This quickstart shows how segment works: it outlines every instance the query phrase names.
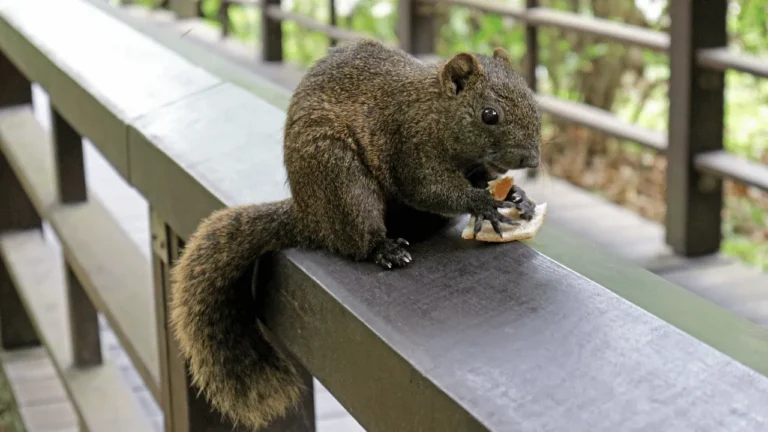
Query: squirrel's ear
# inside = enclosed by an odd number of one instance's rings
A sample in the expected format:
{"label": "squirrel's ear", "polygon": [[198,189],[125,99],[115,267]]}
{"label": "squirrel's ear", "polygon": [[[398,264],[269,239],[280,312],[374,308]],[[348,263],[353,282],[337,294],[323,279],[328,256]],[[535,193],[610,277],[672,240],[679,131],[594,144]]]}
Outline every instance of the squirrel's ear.
{"label": "squirrel's ear", "polygon": [[509,68],[513,67],[512,62],[511,56],[509,54],[504,48],[498,47],[494,49],[493,54],[493,58],[496,59],[502,60]]}
{"label": "squirrel's ear", "polygon": [[482,68],[477,58],[474,54],[466,52],[462,52],[455,55],[448,60],[440,67],[439,76],[441,86],[450,94],[455,95],[464,90],[468,81],[472,75],[482,73]]}

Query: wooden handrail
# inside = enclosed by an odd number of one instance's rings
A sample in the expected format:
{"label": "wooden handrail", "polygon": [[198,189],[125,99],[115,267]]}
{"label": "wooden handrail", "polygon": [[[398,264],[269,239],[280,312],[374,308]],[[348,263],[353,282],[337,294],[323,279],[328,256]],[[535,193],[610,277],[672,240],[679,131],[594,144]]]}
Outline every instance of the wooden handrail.
{"label": "wooden handrail", "polygon": [[[511,243],[488,249],[459,238],[465,219],[461,219],[414,247],[419,264],[402,272],[383,272],[369,263],[356,263],[321,251],[287,250],[265,259],[263,323],[312,376],[318,377],[363,426],[374,431],[458,430],[515,430],[547,423],[576,431],[615,431],[615,425],[644,418],[646,407],[654,405],[654,420],[696,427],[710,424],[711,417],[728,422],[727,402],[737,397],[744,412],[761,414],[768,403],[768,332],[733,316],[657,276],[607,254],[549,224],[531,244]],[[0,224],[0,255],[8,274],[0,273],[0,295],[11,298],[6,287],[13,286],[28,314],[13,315],[10,325],[25,331],[15,334],[16,342],[29,339],[28,330],[34,326],[55,355],[85,424],[98,432],[111,422],[137,420],[130,400],[125,411],[97,410],[84,395],[88,388],[78,377],[111,376],[109,361],[87,368],[68,364],[70,351],[55,344],[71,341],[71,330],[55,333],[33,289],[41,284],[33,269],[39,263],[53,270],[60,261],[70,265],[86,296],[77,302],[100,310],[119,324],[118,308],[129,305],[129,298],[117,305],[99,290],[98,272],[125,264],[116,258],[99,262],[99,238],[77,242],[78,224],[113,224],[92,197],[72,203],[62,202],[53,184],[83,174],[73,169],[53,170],[49,144],[30,113],[25,92],[4,87],[40,82],[67,127],[88,138],[150,204],[154,239],[151,257],[132,255],[154,279],[153,283],[137,281],[109,297],[118,300],[130,292],[155,303],[156,335],[142,335],[139,323],[126,328],[123,338],[136,347],[155,342],[159,366],[139,352],[131,361],[159,374],[155,396],[165,412],[167,431],[199,431],[214,427],[233,430],[195,394],[164,320],[168,292],[168,268],[183,251],[184,241],[203,217],[224,206],[272,201],[289,197],[282,160],[283,109],[185,59],[175,51],[137,31],[84,0],[28,0],[24,2],[0,2],[0,62],[13,79],[0,78],[0,106],[9,117],[0,117],[0,149],[14,176],[0,170],[0,191],[14,198],[12,205],[28,217]],[[41,218],[51,221],[65,241],[63,257],[51,252],[39,236]],[[709,395],[692,401],[657,394],[658,385],[673,389],[682,382],[686,391]],[[100,401],[110,408],[121,407],[123,391],[118,388]],[[741,427],[761,427],[758,415],[738,417]],[[544,409],[556,395],[572,402],[557,409]],[[701,374],[716,374],[717,380],[700,380]],[[696,360],[698,368],[679,367]],[[65,315],[57,308],[56,323]],[[43,5],[50,16],[38,13]]]}

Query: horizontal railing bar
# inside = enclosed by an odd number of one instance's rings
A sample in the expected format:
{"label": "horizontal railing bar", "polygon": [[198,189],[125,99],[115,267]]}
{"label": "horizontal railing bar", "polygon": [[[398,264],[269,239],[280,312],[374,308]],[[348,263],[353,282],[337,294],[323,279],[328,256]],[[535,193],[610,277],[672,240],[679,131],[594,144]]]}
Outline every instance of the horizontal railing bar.
{"label": "horizontal railing bar", "polygon": [[418,0],[422,3],[443,4],[464,7],[477,10],[488,13],[496,14],[523,20],[525,16],[526,12],[525,8],[518,7],[513,5],[503,3],[491,2],[484,0]]}
{"label": "horizontal railing bar", "polygon": [[768,192],[768,165],[752,161],[725,151],[715,151],[698,155],[695,160],[695,167],[703,172],[712,174],[739,182],[762,190]]}
{"label": "horizontal railing bar", "polygon": [[568,101],[545,95],[537,95],[542,111],[555,117],[595,129],[617,138],[632,141],[662,153],[667,150],[667,139],[665,133],[648,129],[637,125],[625,122],[610,112],[585,104]]}
{"label": "horizontal railing bar", "polygon": [[298,13],[284,10],[275,4],[266,8],[265,13],[271,18],[280,21],[291,21],[305,28],[322,33],[334,39],[342,41],[354,41],[362,39],[371,39],[372,37],[367,34],[344,29],[319,22],[305,15]]}
{"label": "horizontal railing bar", "polygon": [[442,4],[448,4],[476,9],[488,13],[496,14],[517,19],[534,26],[548,26],[590,35],[620,43],[630,44],[661,52],[665,52],[669,49],[670,39],[667,33],[605,19],[590,17],[584,15],[541,7],[527,9],[502,3],[494,3],[483,0],[420,0],[425,3]]}
{"label": "horizontal railing bar", "polygon": [[149,262],[111,214],[95,196],[90,196],[86,203],[56,204],[56,197],[51,137],[37,121],[30,105],[0,109],[0,150],[8,160],[39,215],[48,222],[61,243],[64,254],[94,305],[106,318],[148,389],[157,400],[159,393],[159,366],[153,314],[142,316],[142,310],[152,310],[153,305]]}
{"label": "horizontal railing bar", "polygon": [[74,348],[71,336],[72,329],[68,317],[64,265],[60,253],[45,239],[40,228],[0,234],[0,257],[4,262],[28,314],[31,318],[38,334],[51,358],[54,367],[81,422],[83,429],[95,432],[108,431],[151,431],[151,425],[127,382],[123,378],[115,361],[107,357],[102,364],[84,368],[76,368],[73,363]]}
{"label": "horizontal railing bar", "polygon": [[532,8],[525,13],[523,20],[530,24],[540,26],[553,26],[563,29],[612,40],[616,42],[634,45],[660,52],[668,51],[670,43],[669,34],[641,27],[599,18],[595,18],[573,13],[544,8]]}
{"label": "horizontal railing bar", "polygon": [[247,6],[261,7],[263,3],[259,0],[222,0],[222,4],[223,3],[225,7],[234,5]]}
{"label": "horizontal railing bar", "polygon": [[746,54],[737,53],[725,47],[716,48],[700,50],[697,56],[699,65],[708,68],[715,70],[722,71],[730,69],[748,73],[759,77],[768,78],[768,62],[765,58]]}

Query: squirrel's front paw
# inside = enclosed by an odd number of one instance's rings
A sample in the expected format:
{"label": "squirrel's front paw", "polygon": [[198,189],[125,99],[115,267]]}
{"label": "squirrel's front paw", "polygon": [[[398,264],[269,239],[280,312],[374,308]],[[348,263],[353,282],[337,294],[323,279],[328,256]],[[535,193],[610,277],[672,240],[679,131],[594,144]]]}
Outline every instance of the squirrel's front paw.
{"label": "squirrel's front paw", "polygon": [[535,203],[529,199],[524,191],[518,185],[514,185],[508,194],[506,200],[513,203],[516,209],[519,211],[521,219],[528,221],[532,220],[535,212]]}
{"label": "squirrel's front paw", "polygon": [[471,212],[471,215],[475,217],[474,232],[476,236],[482,229],[483,221],[489,221],[495,232],[501,237],[503,237],[501,223],[512,225],[519,225],[520,222],[500,213],[497,208],[511,208],[516,207],[516,204],[510,201],[497,201],[490,199],[488,203],[477,210]]}
{"label": "squirrel's front paw", "polygon": [[412,260],[410,253],[403,248],[410,245],[406,240],[400,238],[396,240],[390,239],[383,240],[376,248],[373,253],[374,262],[387,269],[391,269],[394,267],[403,267],[410,263]]}

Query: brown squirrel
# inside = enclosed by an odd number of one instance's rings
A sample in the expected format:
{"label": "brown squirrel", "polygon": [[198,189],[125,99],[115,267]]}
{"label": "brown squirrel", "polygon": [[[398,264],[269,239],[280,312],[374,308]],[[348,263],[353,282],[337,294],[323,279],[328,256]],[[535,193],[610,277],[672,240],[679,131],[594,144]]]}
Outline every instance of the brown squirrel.
{"label": "brown squirrel", "polygon": [[279,350],[268,343],[257,325],[254,300],[236,283],[262,254],[288,248],[322,248],[354,259],[372,261],[386,269],[408,265],[412,260],[406,239],[389,237],[385,217],[394,203],[417,212],[447,217],[470,214],[477,216],[477,232],[485,219],[500,233],[500,223],[516,223],[497,212],[500,207],[517,207],[524,219],[531,219],[535,206],[518,186],[512,189],[505,201],[496,201],[485,188],[488,182],[511,169],[532,168],[539,164],[541,116],[534,94],[513,68],[509,54],[499,47],[489,56],[462,52],[439,64],[429,64],[375,41],[365,40],[334,48],[307,71],[291,98],[284,130],[284,157],[292,198],[277,202],[235,207],[217,211],[201,222],[172,271],[171,323],[195,382],[215,408],[237,423],[257,430],[283,415],[300,400],[301,386],[295,370]]}

